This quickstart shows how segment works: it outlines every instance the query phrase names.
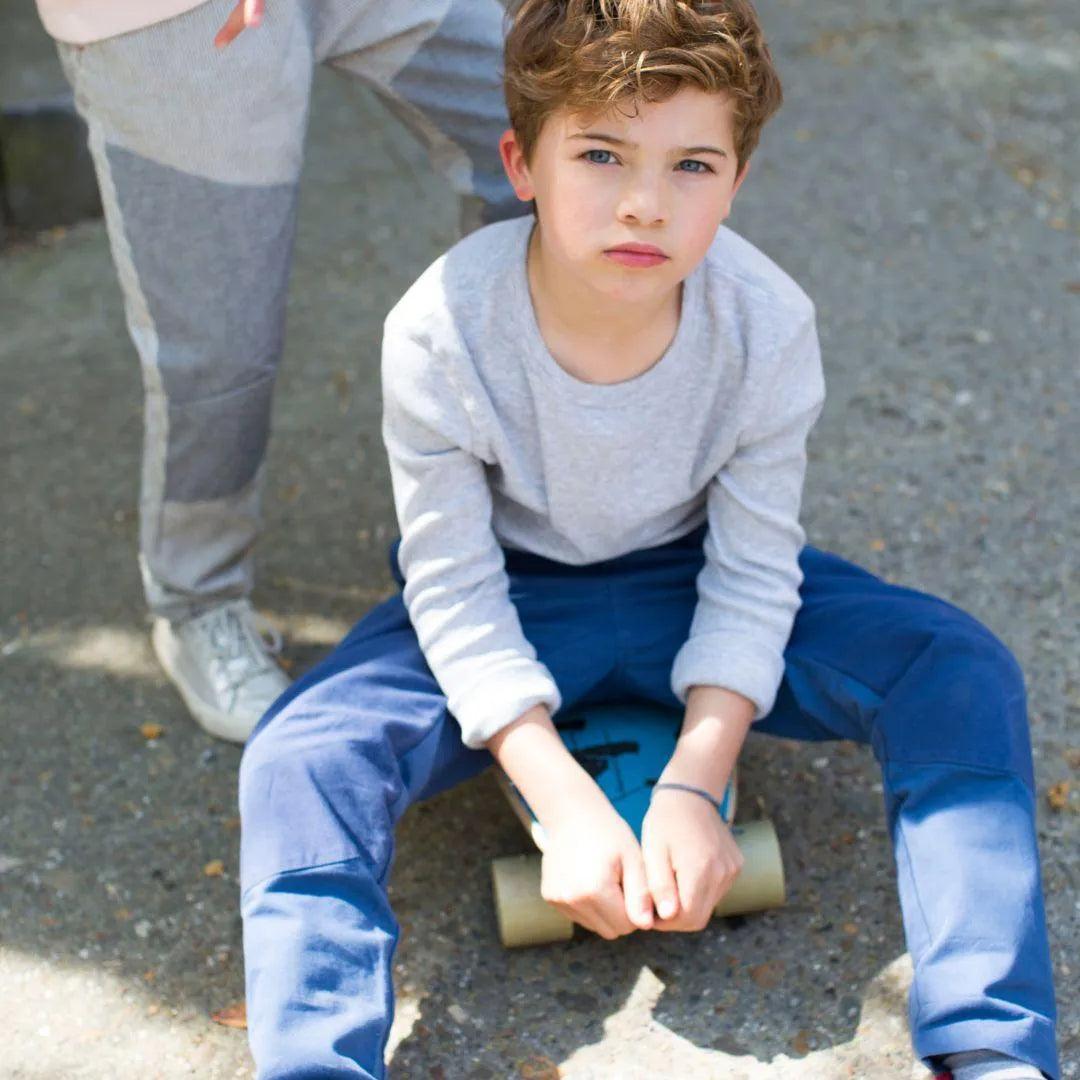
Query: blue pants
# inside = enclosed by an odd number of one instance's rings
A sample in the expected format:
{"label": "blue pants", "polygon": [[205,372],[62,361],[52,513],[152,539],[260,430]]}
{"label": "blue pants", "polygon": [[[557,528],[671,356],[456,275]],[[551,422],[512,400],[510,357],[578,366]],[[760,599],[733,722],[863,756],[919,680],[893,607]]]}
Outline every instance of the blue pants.
{"label": "blue pants", "polygon": [[[1035,798],[1022,674],[1010,653],[987,630],[956,608],[927,595],[889,585],[837,557],[806,547],[801,560],[805,578],[777,704],[756,729],[801,740],[849,739],[870,744],[880,763],[907,943],[915,965],[909,1014],[916,1053],[924,1059],[962,1050],[997,1049],[1058,1076],[1054,1031],[1055,1008],[1034,824]],[[399,932],[386,892],[396,824],[409,806],[478,774],[493,762],[489,752],[466,749],[420,649],[399,595],[366,614],[331,655],[288,690],[263,719],[246,747],[240,771],[242,905],[250,1041],[261,1078],[381,1077],[393,1006],[391,962]],[[696,599],[695,580],[703,562],[701,529],[675,542],[589,566],[571,567],[519,552],[506,552],[512,594],[526,635],[556,679],[566,706],[636,697],[677,708],[668,683],[672,661],[688,633]]]}

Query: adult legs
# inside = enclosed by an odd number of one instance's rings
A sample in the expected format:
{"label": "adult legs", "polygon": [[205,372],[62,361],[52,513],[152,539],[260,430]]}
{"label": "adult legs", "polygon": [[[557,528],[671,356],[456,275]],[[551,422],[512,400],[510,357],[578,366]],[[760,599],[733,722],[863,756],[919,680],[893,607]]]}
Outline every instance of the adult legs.
{"label": "adult legs", "polygon": [[434,166],[463,200],[462,223],[464,229],[528,212],[526,205],[517,200],[505,176],[498,152],[499,138],[508,125],[501,80],[504,8],[495,0],[414,0],[410,3],[334,1],[320,5],[313,18],[316,55],[338,71],[365,82],[425,145]]}
{"label": "adult legs", "polygon": [[131,336],[139,355],[145,389],[145,432],[140,511],[140,560],[148,603],[155,613],[176,622],[250,591],[252,576],[251,550],[258,530],[260,480],[269,427],[272,388],[282,346],[286,290],[296,215],[296,201],[313,61],[304,7],[294,1],[270,4],[263,25],[219,53],[211,41],[232,4],[229,0],[216,0],[149,28],[82,47],[59,45],[61,58],[86,122]]}
{"label": "adult legs", "polygon": [[140,561],[150,609],[175,622],[249,592],[273,384],[282,349],[284,314],[313,64],[317,58],[369,83],[423,141],[455,190],[488,220],[523,211],[503,177],[496,144],[506,122],[500,80],[502,10],[495,0],[425,0],[417,3],[334,0],[312,5],[286,0],[269,5],[262,25],[219,52],[211,41],[232,4],[213,0],[189,12],[136,32],[82,47],[59,45],[62,62],[86,120],[130,333],[139,355],[145,390],[145,432],[140,513]]}

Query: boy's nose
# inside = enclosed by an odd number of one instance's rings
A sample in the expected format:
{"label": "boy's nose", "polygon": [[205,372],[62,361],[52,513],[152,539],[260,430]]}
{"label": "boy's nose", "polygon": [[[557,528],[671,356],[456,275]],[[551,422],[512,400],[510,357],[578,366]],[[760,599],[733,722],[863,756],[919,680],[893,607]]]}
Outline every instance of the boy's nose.
{"label": "boy's nose", "polygon": [[629,184],[622,193],[618,207],[618,217],[621,222],[645,225],[657,225],[665,223],[667,215],[664,198],[658,183],[652,182]]}

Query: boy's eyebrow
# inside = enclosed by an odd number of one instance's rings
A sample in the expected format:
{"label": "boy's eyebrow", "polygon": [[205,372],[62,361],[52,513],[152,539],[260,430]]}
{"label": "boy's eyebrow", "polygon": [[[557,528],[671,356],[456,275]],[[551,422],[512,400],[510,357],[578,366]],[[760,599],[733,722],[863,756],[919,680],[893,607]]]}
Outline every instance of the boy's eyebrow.
{"label": "boy's eyebrow", "polygon": [[[580,132],[572,135],[570,139],[585,139],[610,143],[616,145],[636,148],[638,144],[607,134],[599,132]],[[712,153],[727,158],[727,152],[717,147],[704,145],[699,146],[680,148],[679,153],[690,154]]]}

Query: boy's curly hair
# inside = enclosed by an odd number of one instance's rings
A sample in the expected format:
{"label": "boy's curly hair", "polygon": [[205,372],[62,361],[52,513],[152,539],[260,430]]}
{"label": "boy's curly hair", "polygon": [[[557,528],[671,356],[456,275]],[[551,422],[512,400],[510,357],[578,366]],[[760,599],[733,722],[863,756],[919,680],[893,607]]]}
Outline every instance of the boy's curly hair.
{"label": "boy's curly hair", "polygon": [[782,89],[756,14],[749,0],[519,0],[510,6],[510,24],[506,40],[504,84],[511,124],[527,161],[531,156],[545,118],[561,107],[586,114],[639,103],[666,100],[686,85],[731,96],[735,109],[737,166],[740,170],[757,145],[762,127],[782,104]]}

